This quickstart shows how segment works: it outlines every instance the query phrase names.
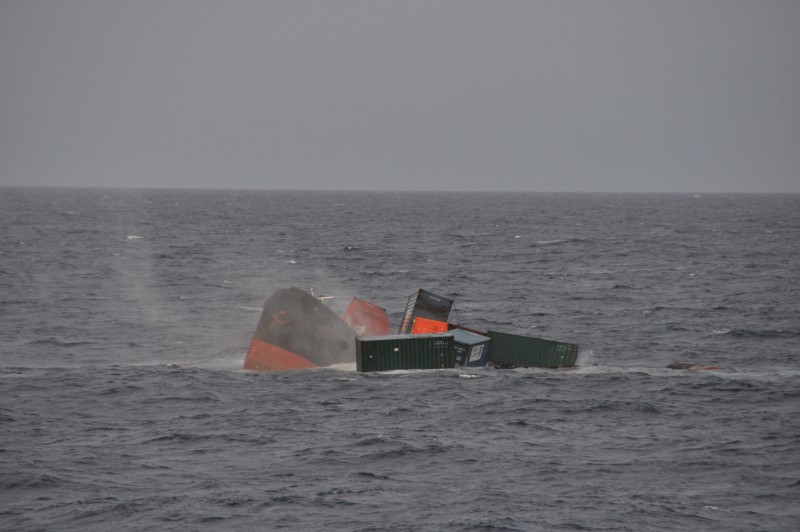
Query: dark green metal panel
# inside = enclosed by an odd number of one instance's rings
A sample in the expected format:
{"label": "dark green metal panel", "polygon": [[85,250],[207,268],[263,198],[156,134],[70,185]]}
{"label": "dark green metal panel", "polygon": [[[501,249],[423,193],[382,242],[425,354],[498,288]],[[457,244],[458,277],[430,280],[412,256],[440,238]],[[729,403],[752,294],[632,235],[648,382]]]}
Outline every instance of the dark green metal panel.
{"label": "dark green metal panel", "polygon": [[454,367],[454,343],[453,334],[412,335],[392,335],[372,337],[360,337],[356,339],[356,355],[357,371],[362,372],[383,371],[403,369],[437,369]]}
{"label": "dark green metal panel", "polygon": [[487,334],[492,340],[491,356],[490,361],[496,366],[517,366],[550,368],[574,366],[577,358],[578,348],[577,344],[566,343],[519,335],[499,332],[490,330]]}

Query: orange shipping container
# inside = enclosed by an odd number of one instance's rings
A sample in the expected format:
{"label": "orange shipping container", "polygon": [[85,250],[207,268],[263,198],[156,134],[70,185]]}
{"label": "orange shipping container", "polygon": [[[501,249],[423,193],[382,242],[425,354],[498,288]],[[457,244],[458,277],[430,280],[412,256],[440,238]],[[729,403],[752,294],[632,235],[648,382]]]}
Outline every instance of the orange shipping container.
{"label": "orange shipping container", "polygon": [[387,313],[383,308],[363,300],[354,297],[342,319],[355,331],[357,336],[381,336],[390,334],[390,327]]}
{"label": "orange shipping container", "polygon": [[411,330],[411,334],[427,334],[444,333],[448,331],[448,324],[447,322],[430,319],[417,316],[414,319],[413,325]]}

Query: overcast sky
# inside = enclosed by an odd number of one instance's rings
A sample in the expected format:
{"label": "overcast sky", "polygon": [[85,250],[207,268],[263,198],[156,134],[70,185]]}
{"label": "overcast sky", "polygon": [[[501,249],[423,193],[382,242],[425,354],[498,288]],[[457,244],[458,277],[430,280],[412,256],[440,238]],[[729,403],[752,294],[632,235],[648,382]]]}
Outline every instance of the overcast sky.
{"label": "overcast sky", "polygon": [[0,0],[0,185],[167,187],[285,189],[756,192],[800,192],[800,0],[463,1],[71,0]]}

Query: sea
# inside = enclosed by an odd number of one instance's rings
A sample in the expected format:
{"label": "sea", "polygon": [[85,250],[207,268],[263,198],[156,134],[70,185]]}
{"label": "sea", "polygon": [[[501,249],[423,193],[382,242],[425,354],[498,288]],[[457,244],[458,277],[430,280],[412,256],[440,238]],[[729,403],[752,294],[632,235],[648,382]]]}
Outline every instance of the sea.
{"label": "sea", "polygon": [[[5,531],[262,530],[474,530],[795,531],[800,529],[800,194],[627,194],[79,189],[0,187],[0,529]],[[354,364],[272,373],[241,369],[266,296],[290,285],[312,292],[341,314],[354,296],[384,307],[397,328],[408,297],[421,288],[455,300],[451,322],[581,345],[574,368],[474,368],[358,373]],[[692,371],[667,368],[674,362],[721,368]]]}

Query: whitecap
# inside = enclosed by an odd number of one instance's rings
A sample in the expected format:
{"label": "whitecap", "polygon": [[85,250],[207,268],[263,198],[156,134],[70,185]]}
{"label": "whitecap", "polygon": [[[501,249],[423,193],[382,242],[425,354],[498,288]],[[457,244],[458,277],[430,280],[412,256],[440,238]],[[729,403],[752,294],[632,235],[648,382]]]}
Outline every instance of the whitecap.
{"label": "whitecap", "polygon": [[353,372],[357,371],[356,363],[348,362],[350,363],[340,363],[331,365],[326,367],[328,369],[336,370],[340,371]]}

